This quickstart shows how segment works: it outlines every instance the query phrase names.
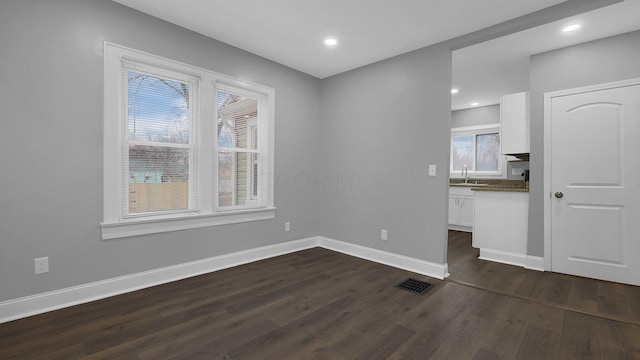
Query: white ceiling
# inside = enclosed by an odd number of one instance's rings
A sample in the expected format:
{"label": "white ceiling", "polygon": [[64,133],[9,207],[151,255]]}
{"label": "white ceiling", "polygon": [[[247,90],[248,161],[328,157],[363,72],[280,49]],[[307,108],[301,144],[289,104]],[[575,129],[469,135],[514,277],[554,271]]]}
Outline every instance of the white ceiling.
{"label": "white ceiling", "polygon": [[[327,77],[416,49],[460,36],[560,3],[564,0],[373,0],[235,0],[231,1],[211,0],[112,0],[119,3],[208,36],[319,78]],[[453,53],[453,86],[460,89],[460,93],[452,97],[452,110],[472,107],[470,102],[479,102],[480,106],[498,103],[500,95],[529,90],[529,56],[535,54],[579,43],[640,29],[640,0],[626,0],[619,3],[586,13],[459,50]],[[581,23],[584,27],[576,33],[562,36],[559,31],[562,26],[575,21]],[[338,47],[328,48],[322,43],[326,36],[335,36],[339,41]]]}
{"label": "white ceiling", "polygon": [[[560,3],[565,0],[394,0],[325,0],[319,1],[299,0],[113,0],[122,4],[229,44],[317,77],[323,78],[426,46],[456,37]],[[324,46],[323,41],[326,36],[335,36],[339,42],[337,47],[329,49]]]}
{"label": "white ceiling", "polygon": [[[453,72],[452,81],[453,87],[459,88],[460,92],[452,97],[452,110],[469,108],[472,102],[480,102],[479,106],[497,104],[501,95],[529,90],[529,56],[547,51],[640,29],[640,0],[626,0],[619,3],[500,38],[458,50],[453,52]],[[566,24],[580,23],[583,28],[573,33],[562,33],[561,30]]]}

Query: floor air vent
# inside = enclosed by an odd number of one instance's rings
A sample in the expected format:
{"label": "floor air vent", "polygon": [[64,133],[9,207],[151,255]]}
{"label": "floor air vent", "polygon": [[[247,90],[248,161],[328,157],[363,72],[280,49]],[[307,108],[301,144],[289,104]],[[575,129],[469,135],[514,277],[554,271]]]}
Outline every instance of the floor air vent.
{"label": "floor air vent", "polygon": [[421,295],[425,293],[435,285],[424,281],[417,280],[412,278],[408,278],[408,279],[397,285],[395,287],[408,291],[419,294]]}

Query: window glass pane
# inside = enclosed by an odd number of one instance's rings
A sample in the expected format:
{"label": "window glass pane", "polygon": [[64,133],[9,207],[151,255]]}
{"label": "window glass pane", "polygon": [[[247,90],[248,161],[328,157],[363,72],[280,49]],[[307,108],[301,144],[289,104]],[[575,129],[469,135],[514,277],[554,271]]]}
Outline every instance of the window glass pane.
{"label": "window glass pane", "polygon": [[258,196],[258,188],[259,180],[258,173],[259,169],[258,154],[256,153],[251,153],[251,161],[249,169],[250,171],[250,177],[249,175],[250,184],[249,188],[251,189],[250,200],[257,200]]}
{"label": "window glass pane", "polygon": [[493,133],[491,134],[481,134],[476,136],[476,171],[498,171],[499,156],[500,148],[500,138],[498,133]]}
{"label": "window glass pane", "polygon": [[[259,184],[258,171],[259,164],[258,159],[258,153],[250,153],[250,161],[248,169],[249,173],[249,188],[251,193],[249,198],[252,200],[258,200],[258,182]],[[250,123],[250,133],[249,131],[250,138],[249,140],[251,149],[257,149],[257,125],[254,121],[254,123]]]}
{"label": "window glass pane", "polygon": [[[249,131],[249,124],[253,122],[254,124],[257,117],[257,100],[252,98],[242,96],[225,91],[218,90],[217,95],[218,119],[218,146],[232,148],[255,149],[258,147],[252,147]],[[257,126],[255,130],[257,132]]]}
{"label": "window glass pane", "polygon": [[260,180],[258,169],[259,159],[258,142],[259,127],[257,122],[258,112],[258,99],[239,95],[226,90],[218,90],[216,96],[218,112],[217,129],[217,138],[219,150],[218,197],[218,207],[258,205],[258,191]]}
{"label": "window glass pane", "polygon": [[191,84],[136,72],[129,70],[127,74],[128,84],[128,140],[136,140],[171,143],[178,143],[185,144],[189,143],[189,97],[191,93]]}
{"label": "window glass pane", "polygon": [[218,206],[222,207],[234,205],[234,184],[235,152],[231,151],[219,151],[218,156]]}
{"label": "window glass pane", "polygon": [[474,151],[473,146],[473,135],[468,135],[466,136],[456,136],[452,137],[452,170],[462,170],[465,165],[466,165],[469,171],[473,170]]}
{"label": "window glass pane", "polygon": [[251,167],[250,162],[250,154],[245,152],[237,152],[236,155],[235,178],[236,194],[235,205],[246,205],[248,200],[250,200],[250,178],[251,180],[250,171]]}
{"label": "window glass pane", "polygon": [[189,149],[159,146],[149,146],[129,145],[129,214],[184,209],[188,209],[188,183]]}
{"label": "window glass pane", "polygon": [[259,179],[258,172],[258,154],[245,152],[225,151],[219,151],[218,160],[218,167],[219,171],[218,182],[218,206],[221,207],[251,205],[257,204],[258,186]]}

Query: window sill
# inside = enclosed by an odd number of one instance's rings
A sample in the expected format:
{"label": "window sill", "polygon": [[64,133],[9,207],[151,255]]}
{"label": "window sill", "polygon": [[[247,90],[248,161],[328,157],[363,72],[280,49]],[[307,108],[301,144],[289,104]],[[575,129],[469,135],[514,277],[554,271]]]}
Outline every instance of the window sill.
{"label": "window sill", "polygon": [[192,214],[172,217],[152,218],[143,218],[127,219],[119,222],[111,223],[101,223],[102,237],[103,240],[120,238],[141,235],[168,232],[196,228],[248,222],[271,219],[275,219],[275,207],[257,209],[239,210],[224,212],[218,212],[214,214]]}

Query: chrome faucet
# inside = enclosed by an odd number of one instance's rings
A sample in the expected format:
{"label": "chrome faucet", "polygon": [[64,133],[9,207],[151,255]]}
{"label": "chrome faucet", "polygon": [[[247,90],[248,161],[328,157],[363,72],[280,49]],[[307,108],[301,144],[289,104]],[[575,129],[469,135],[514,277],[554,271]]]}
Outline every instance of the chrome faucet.
{"label": "chrome faucet", "polygon": [[468,172],[468,170],[467,165],[463,165],[462,171],[461,172],[461,176],[464,176],[464,183],[467,184],[469,179]]}

